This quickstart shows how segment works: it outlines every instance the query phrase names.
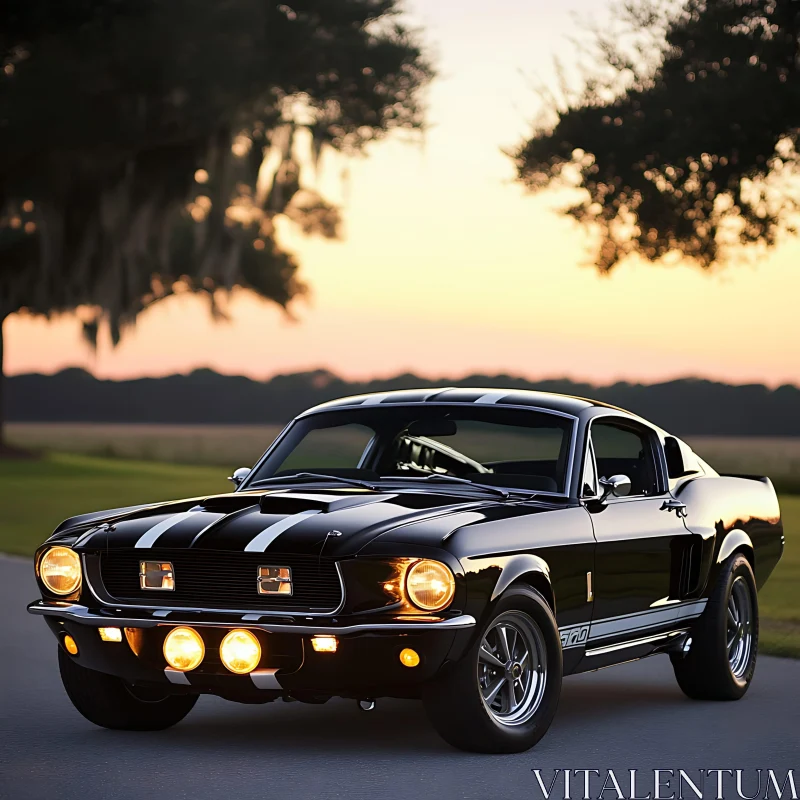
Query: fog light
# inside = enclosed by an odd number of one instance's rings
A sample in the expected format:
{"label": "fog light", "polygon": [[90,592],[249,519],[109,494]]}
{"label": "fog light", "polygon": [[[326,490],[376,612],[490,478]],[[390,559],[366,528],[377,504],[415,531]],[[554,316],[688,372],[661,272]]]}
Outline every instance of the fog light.
{"label": "fog light", "polygon": [[400,653],[399,657],[402,664],[407,667],[415,667],[419,665],[420,661],[420,655],[414,650],[409,648],[405,648]]}
{"label": "fog light", "polygon": [[311,640],[314,651],[328,653],[336,653],[338,646],[338,639],[334,636],[314,636]]}
{"label": "fog light", "polygon": [[196,631],[188,627],[177,627],[170,631],[164,640],[163,649],[164,656],[169,666],[178,671],[190,671],[196,668],[203,660],[205,653],[205,647],[202,639]]}
{"label": "fog light", "polygon": [[121,629],[114,627],[101,627],[98,629],[101,640],[108,642],[122,642],[122,634]]}
{"label": "fog light", "polygon": [[232,672],[239,674],[251,673],[258,665],[261,658],[261,648],[258,640],[249,630],[237,629],[229,632],[224,638],[220,646],[220,658],[225,667]]}
{"label": "fog light", "polygon": [[65,648],[69,654],[74,655],[78,655],[78,649],[77,645],[75,641],[71,635],[68,634],[63,637],[63,643]]}

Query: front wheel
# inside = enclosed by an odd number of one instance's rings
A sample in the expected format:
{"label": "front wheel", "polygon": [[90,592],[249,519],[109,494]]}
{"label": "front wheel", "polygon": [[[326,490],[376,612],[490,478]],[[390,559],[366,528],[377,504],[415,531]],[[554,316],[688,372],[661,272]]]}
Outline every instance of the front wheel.
{"label": "front wheel", "polygon": [[562,682],[562,651],[556,623],[549,605],[537,591],[524,587],[513,587],[503,595],[471,648],[451,670],[427,688],[423,698],[428,717],[442,737],[453,746],[473,752],[509,753],[527,751],[546,733],[556,712]]}
{"label": "front wheel", "polygon": [[758,618],[757,590],[751,566],[743,554],[734,554],[723,566],[704,613],[692,629],[692,642],[687,655],[676,654],[670,655],[679,686],[689,698],[702,700],[736,700],[742,697],[749,687],[755,671],[759,633]]}
{"label": "front wheel", "polygon": [[60,673],[65,690],[76,709],[89,721],[99,726],[112,729],[150,731],[168,728],[182,720],[196,704],[197,695],[165,695],[129,686],[120,678],[83,667],[74,661],[60,646],[58,656]]}

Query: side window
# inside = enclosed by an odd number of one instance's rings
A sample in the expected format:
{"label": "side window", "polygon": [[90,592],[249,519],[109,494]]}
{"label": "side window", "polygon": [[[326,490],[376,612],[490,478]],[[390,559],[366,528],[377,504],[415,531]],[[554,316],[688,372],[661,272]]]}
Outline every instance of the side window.
{"label": "side window", "polygon": [[591,426],[591,438],[595,453],[597,474],[602,478],[608,478],[619,474],[626,475],[631,481],[631,496],[656,494],[658,490],[657,476],[651,436],[643,431],[604,422],[598,421]]}

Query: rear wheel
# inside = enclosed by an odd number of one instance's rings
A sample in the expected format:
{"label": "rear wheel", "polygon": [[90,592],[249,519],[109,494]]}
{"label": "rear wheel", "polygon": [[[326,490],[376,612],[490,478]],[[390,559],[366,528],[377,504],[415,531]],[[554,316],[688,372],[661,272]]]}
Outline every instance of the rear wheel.
{"label": "rear wheel", "polygon": [[686,695],[694,699],[709,700],[736,700],[744,695],[752,680],[756,664],[758,640],[758,620],[757,591],[751,565],[742,554],[734,554],[723,566],[717,582],[703,614],[691,631],[692,642],[687,655],[672,654],[671,658],[678,683]]}
{"label": "rear wheel", "polygon": [[514,587],[503,596],[470,650],[446,675],[427,688],[424,698],[426,710],[434,726],[443,738],[455,747],[475,752],[502,753],[520,752],[529,749],[545,734],[555,714],[560,694],[562,674],[562,652],[556,624],[549,606],[539,593],[524,587]]}
{"label": "rear wheel", "polygon": [[162,730],[176,724],[186,716],[196,703],[197,695],[164,695],[156,691],[130,686],[117,677],[86,668],[78,664],[59,646],[59,667],[63,685],[73,705],[89,721],[101,727],[124,730]]}

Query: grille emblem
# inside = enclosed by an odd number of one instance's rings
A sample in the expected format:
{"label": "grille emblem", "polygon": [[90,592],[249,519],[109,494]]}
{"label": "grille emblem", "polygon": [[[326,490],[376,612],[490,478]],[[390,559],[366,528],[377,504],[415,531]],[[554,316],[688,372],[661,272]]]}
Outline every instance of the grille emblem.
{"label": "grille emblem", "polygon": [[264,595],[275,595],[292,596],[293,592],[292,577],[291,568],[287,567],[271,566],[258,566],[257,583],[258,593]]}
{"label": "grille emblem", "polygon": [[139,580],[141,589],[148,590],[175,591],[175,581],[173,565],[169,562],[155,561],[140,561]]}

